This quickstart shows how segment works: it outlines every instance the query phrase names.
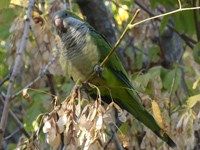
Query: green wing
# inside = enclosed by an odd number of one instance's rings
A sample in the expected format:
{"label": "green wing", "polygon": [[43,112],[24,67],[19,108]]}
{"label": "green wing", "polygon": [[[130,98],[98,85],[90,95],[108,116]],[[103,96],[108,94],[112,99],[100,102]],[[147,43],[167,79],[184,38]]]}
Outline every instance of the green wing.
{"label": "green wing", "polygon": [[[137,119],[140,121],[150,129],[159,137],[166,142],[167,142],[168,145],[172,147],[176,147],[176,145],[166,133],[163,135],[159,132],[163,129],[158,124],[151,114],[142,106],[135,95],[135,91],[133,86],[130,81],[129,82],[128,76],[125,70],[116,54],[117,53],[114,53],[105,65],[104,70],[102,73],[103,78],[107,81],[106,83],[112,94],[112,96],[114,100],[119,106],[128,111]],[[91,29],[90,34],[92,38],[94,43],[96,44],[98,48],[98,52],[100,55],[100,63],[104,60],[107,55],[108,55],[112,48],[108,41],[106,40],[104,36],[95,31],[95,30]],[[105,90],[101,90],[101,94],[106,98],[110,97],[110,93]],[[104,84],[104,82],[101,83]],[[119,87],[124,87],[122,88]]]}

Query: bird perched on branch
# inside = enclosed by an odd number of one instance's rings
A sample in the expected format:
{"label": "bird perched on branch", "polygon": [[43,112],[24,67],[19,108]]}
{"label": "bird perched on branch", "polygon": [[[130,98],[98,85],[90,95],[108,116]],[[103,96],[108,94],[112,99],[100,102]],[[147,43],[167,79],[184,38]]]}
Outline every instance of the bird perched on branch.
{"label": "bird perched on branch", "polygon": [[[108,103],[112,101],[111,98],[111,94],[114,101],[122,108],[126,110],[151,130],[171,147],[176,147],[176,144],[172,140],[166,133],[162,133],[163,128],[158,124],[154,118],[141,104],[138,99],[135,92],[134,88],[129,79],[127,74],[115,52],[103,67],[103,68],[97,66],[102,62],[112,49],[111,45],[109,43],[105,38],[105,37],[93,29],[87,22],[83,20],[78,16],[71,12],[66,10],[60,10],[54,14],[52,21],[56,28],[57,33],[61,40],[62,52],[61,50],[60,62],[64,73],[70,77],[72,77],[75,82],[84,83],[90,76],[95,70],[97,74],[93,77],[87,81],[95,85],[100,89],[102,100]],[[95,98],[97,97],[97,93],[96,89],[91,91],[87,91],[91,97]]]}

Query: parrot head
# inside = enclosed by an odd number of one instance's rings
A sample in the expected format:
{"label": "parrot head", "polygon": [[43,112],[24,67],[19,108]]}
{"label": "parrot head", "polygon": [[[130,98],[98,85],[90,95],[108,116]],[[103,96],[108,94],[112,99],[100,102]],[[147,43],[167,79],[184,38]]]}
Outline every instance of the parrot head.
{"label": "parrot head", "polygon": [[77,30],[81,25],[85,25],[88,26],[88,25],[85,21],[75,14],[67,10],[60,10],[56,12],[53,16],[52,21],[56,28],[56,32],[57,30],[58,35],[63,35],[63,33],[67,33],[67,32],[72,30],[75,29]]}

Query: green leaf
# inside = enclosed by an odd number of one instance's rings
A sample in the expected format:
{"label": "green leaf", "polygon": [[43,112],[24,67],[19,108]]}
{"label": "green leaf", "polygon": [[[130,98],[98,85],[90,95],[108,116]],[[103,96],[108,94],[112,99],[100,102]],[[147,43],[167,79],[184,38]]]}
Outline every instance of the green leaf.
{"label": "green leaf", "polygon": [[13,20],[16,14],[15,9],[13,8],[6,8],[2,10],[1,19],[4,23],[11,23]]}
{"label": "green leaf", "polygon": [[173,14],[174,23],[176,31],[177,30],[180,34],[183,30],[183,27],[182,22],[180,18],[180,12],[176,12],[178,13]]}
{"label": "green leaf", "polygon": [[9,5],[11,0],[0,0],[0,10],[8,6]]}
{"label": "green leaf", "polygon": [[195,61],[200,64],[200,42],[198,42],[193,49],[193,56]]}
{"label": "green leaf", "polygon": [[160,60],[160,56],[157,54],[160,52],[160,48],[156,45],[157,46],[153,46],[149,49],[148,54],[148,58],[151,62],[155,62],[155,63],[159,61]]}
{"label": "green leaf", "polygon": [[192,89],[196,89],[198,84],[200,81],[200,75],[197,80],[193,83],[193,85]]}
{"label": "green leaf", "polygon": [[191,108],[195,105],[196,105],[197,102],[200,102],[200,94],[197,95],[189,97],[187,103],[190,108]]}
{"label": "green leaf", "polygon": [[163,33],[167,24],[169,19],[170,19],[171,15],[166,15],[168,16],[164,16],[161,22],[160,31],[161,35]]}
{"label": "green leaf", "polygon": [[[164,77],[163,80],[163,84],[164,88],[166,88],[170,93],[172,86],[172,85],[175,75],[175,70],[173,70],[169,71]],[[177,71],[176,78],[174,83],[174,87],[172,93],[174,93],[177,89],[180,83],[181,79],[181,72],[179,68]]]}
{"label": "green leaf", "polygon": [[[177,31],[181,34],[184,30],[186,33],[187,34],[191,36],[195,33],[195,23],[194,18],[193,11],[183,11],[181,12],[180,12],[173,14],[175,27]],[[187,7],[192,7],[190,6],[184,6]]]}
{"label": "green leaf", "polygon": [[[129,123],[127,122],[125,123],[122,125],[121,125],[119,129],[121,130],[119,131],[118,129],[117,133],[120,134],[122,132],[124,134],[128,133],[127,132],[128,126]],[[120,131],[121,131],[121,132],[120,133]]]}
{"label": "green leaf", "polygon": [[158,2],[155,0],[149,0],[153,11],[154,10],[155,10],[156,7]]}
{"label": "green leaf", "polygon": [[0,39],[4,39],[4,40],[8,38],[10,35],[9,28],[10,30],[10,25],[8,24],[0,24],[0,31],[1,35],[0,33]]}
{"label": "green leaf", "polygon": [[17,144],[11,143],[7,146],[10,147],[6,150],[14,150],[17,146]]}
{"label": "green leaf", "polygon": [[137,61],[136,59],[137,64],[137,68],[140,69],[142,68],[143,58],[142,60],[143,54],[144,53],[140,53],[137,57]]}
{"label": "green leaf", "polygon": [[159,66],[157,66],[152,68],[147,72],[151,74],[152,78],[153,79],[158,76],[160,76],[161,71],[161,67]]}
{"label": "green leaf", "polygon": [[151,77],[152,76],[148,73],[146,74],[138,75],[135,80],[136,81],[138,82],[145,87],[146,87]]}

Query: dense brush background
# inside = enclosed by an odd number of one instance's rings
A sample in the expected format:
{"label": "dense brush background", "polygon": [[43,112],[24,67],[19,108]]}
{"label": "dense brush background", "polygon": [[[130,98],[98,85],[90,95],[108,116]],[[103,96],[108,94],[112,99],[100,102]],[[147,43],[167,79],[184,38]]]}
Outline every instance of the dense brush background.
{"label": "dense brush background", "polygon": [[[177,144],[179,149],[188,149],[200,150],[200,102],[200,62],[200,10],[193,10],[180,12],[141,24],[130,30],[121,43],[117,50],[117,53],[125,68],[132,82],[142,99],[143,104],[152,114],[152,100],[154,100],[159,106],[166,129],[170,136]],[[56,44],[60,40],[56,38],[54,29],[51,19],[55,12],[66,7],[85,19],[98,31],[104,35],[113,46],[119,38],[137,9],[142,9],[134,22],[137,22],[153,16],[165,13],[179,8],[179,3],[175,0],[74,0],[70,0],[65,3],[61,0],[35,0],[35,4],[32,16],[30,22],[30,28],[20,65],[20,71],[15,81],[13,94],[18,92],[40,75],[45,66],[51,61],[56,49]],[[0,116],[2,115],[3,105],[9,82],[9,75],[12,71],[17,52],[20,46],[21,40],[24,30],[24,26],[29,0],[1,0],[0,3],[0,107]],[[12,103],[10,108],[18,119],[23,123],[25,128],[31,133],[36,130],[39,126],[38,122],[34,121],[39,114],[53,111],[53,106],[52,101],[55,97],[38,91],[28,90],[31,97],[30,101],[23,99],[21,94],[16,96]],[[121,142],[120,136],[121,132],[130,140],[129,149],[170,149],[159,140],[152,132],[126,113],[125,123],[119,126],[121,131],[117,133]],[[59,53],[52,65],[48,67],[48,70],[42,78],[31,86],[31,88],[57,95],[61,102],[69,95],[74,84],[71,80],[64,76],[59,61]],[[13,149],[19,144],[26,140],[26,136],[9,115],[5,132],[2,149]],[[103,145],[107,144],[106,149],[119,149],[115,140],[108,141],[112,133],[109,125],[104,125],[104,129],[106,134],[106,140]],[[182,7],[193,7],[200,6],[200,1],[196,0],[181,0]],[[50,149],[50,145],[46,141],[46,137],[42,132],[39,136],[39,144],[42,149]],[[100,149],[104,146],[95,145],[89,149]],[[121,121],[116,114],[116,124]]]}

